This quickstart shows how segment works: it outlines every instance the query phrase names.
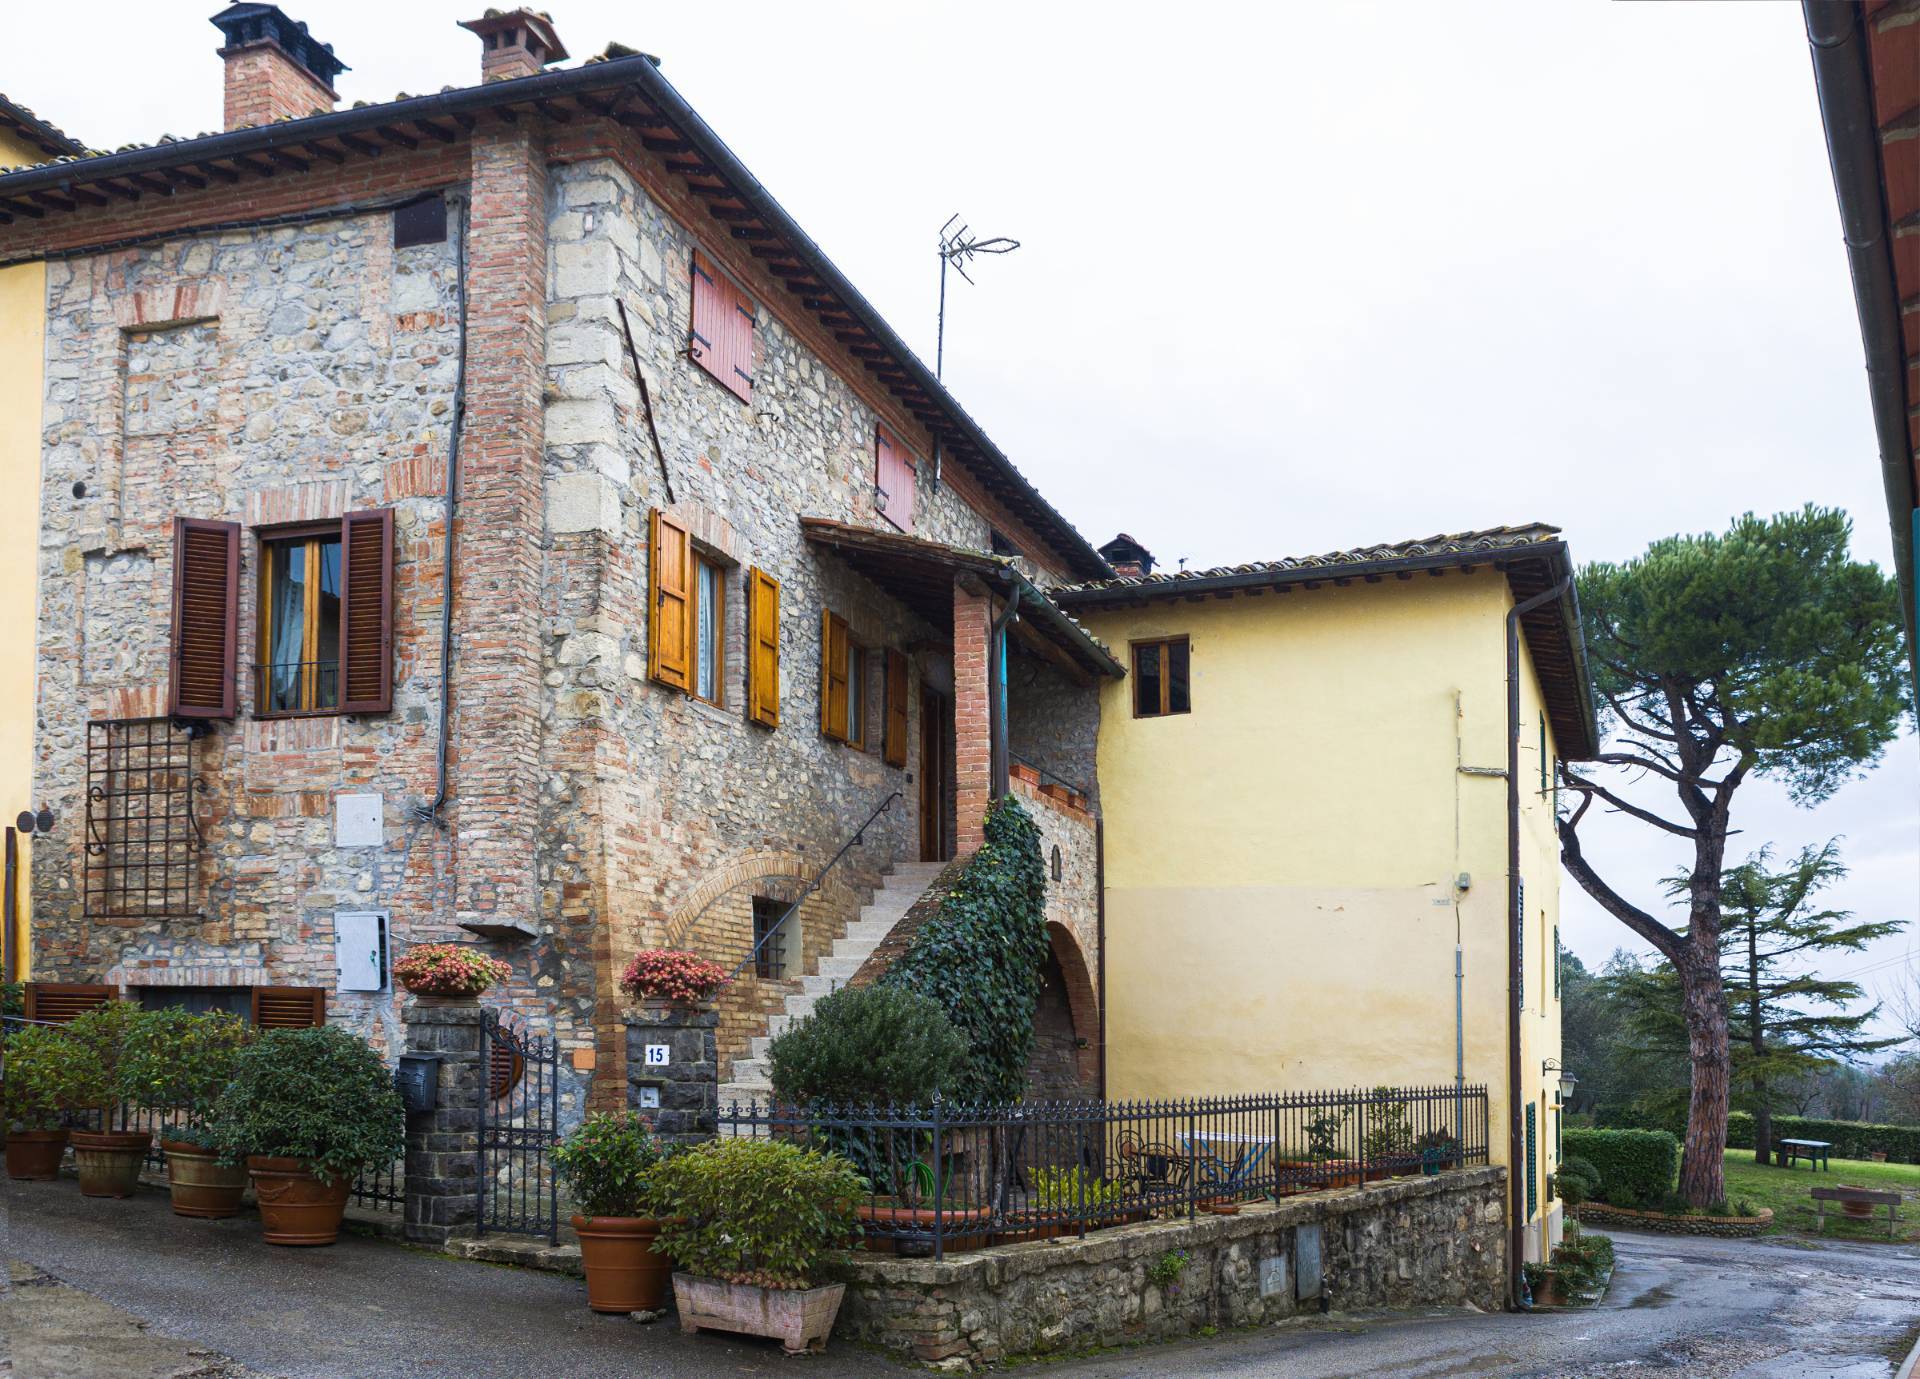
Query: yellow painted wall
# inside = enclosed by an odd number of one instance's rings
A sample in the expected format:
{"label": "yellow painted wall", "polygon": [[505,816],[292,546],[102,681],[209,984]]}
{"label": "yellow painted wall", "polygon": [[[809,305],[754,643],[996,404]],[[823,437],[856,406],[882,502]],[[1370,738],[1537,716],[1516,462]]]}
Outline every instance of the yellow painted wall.
{"label": "yellow painted wall", "polygon": [[[1142,1097],[1452,1081],[1455,1069],[1455,944],[1465,963],[1465,1077],[1489,1085],[1491,1158],[1506,1163],[1505,779],[1459,768],[1505,769],[1504,613],[1511,603],[1505,580],[1487,571],[1078,614],[1118,653],[1134,640],[1185,634],[1191,641],[1192,712],[1164,718],[1134,718],[1128,680],[1103,690],[1098,772],[1106,834],[1109,1095]],[[1559,1053],[1551,958],[1531,934],[1558,921],[1558,859],[1539,779],[1538,693],[1528,662],[1522,695],[1522,868],[1530,919],[1521,1101],[1541,1095],[1541,1060]],[[1541,1214],[1553,1142],[1549,1097],[1537,1110]]]}
{"label": "yellow painted wall", "polygon": [[[45,267],[37,263],[0,269],[0,822],[10,822],[20,810],[31,807],[38,538],[45,297]],[[28,839],[21,839],[20,928],[16,935],[24,975],[30,949],[26,924]],[[0,167],[42,161],[43,154],[0,135]]]}

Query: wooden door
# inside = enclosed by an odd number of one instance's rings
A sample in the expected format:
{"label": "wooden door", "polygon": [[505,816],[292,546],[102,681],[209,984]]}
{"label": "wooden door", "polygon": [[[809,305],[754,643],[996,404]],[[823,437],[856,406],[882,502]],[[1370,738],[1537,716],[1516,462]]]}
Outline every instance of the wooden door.
{"label": "wooden door", "polygon": [[947,857],[945,810],[946,787],[945,776],[946,743],[950,732],[950,701],[943,695],[923,686],[920,707],[921,728],[919,789],[920,861],[945,861]]}

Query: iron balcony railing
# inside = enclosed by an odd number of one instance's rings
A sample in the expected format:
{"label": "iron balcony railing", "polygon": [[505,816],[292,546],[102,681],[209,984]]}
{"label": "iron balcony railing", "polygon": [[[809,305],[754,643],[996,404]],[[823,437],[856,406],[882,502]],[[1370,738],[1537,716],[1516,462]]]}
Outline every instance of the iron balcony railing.
{"label": "iron balcony railing", "polygon": [[1280,1093],[1163,1101],[1072,1100],[974,1104],[934,1101],[923,1107],[859,1107],[741,1103],[720,1108],[719,1135],[773,1138],[832,1151],[851,1160],[868,1185],[858,1212],[870,1246],[942,1258],[947,1251],[1070,1234],[1133,1221],[1235,1211],[1246,1202],[1488,1163],[1488,1094],[1484,1084]]}

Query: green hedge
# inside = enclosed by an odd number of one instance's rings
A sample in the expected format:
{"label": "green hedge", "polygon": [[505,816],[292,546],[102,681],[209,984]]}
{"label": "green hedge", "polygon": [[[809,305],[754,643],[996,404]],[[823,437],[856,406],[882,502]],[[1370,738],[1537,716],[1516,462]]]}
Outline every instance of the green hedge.
{"label": "green hedge", "polygon": [[[1891,1162],[1920,1163],[1920,1126],[1903,1126],[1776,1115],[1772,1117],[1772,1137],[1776,1146],[1781,1138],[1823,1140],[1831,1143],[1833,1157],[1862,1160],[1869,1159],[1871,1151],[1884,1151]],[[1753,1118],[1749,1112],[1735,1111],[1729,1117],[1727,1144],[1729,1148],[1750,1149],[1754,1146]]]}
{"label": "green hedge", "polygon": [[1598,1201],[1632,1209],[1656,1205],[1674,1191],[1680,1148],[1678,1139],[1668,1132],[1643,1130],[1565,1130],[1562,1152],[1568,1158],[1588,1159],[1598,1171],[1601,1180],[1594,1198]]}

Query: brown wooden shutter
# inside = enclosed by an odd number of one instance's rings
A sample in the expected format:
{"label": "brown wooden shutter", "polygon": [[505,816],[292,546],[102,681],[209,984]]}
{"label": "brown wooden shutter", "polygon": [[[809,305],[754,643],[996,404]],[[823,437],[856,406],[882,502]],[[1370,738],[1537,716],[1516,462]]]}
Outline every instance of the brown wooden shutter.
{"label": "brown wooden shutter", "polygon": [[653,680],[688,692],[691,688],[693,622],[690,611],[691,549],[687,528],[662,510],[653,509],[650,519],[649,544],[650,594],[652,605],[649,621],[649,675]]}
{"label": "brown wooden shutter", "polygon": [[823,663],[821,726],[823,734],[841,741],[847,741],[849,632],[846,620],[827,610],[823,615],[822,649]]}
{"label": "brown wooden shutter", "polygon": [[735,284],[703,255],[695,251],[692,260],[692,335],[689,351],[694,361],[744,401],[752,400],[752,350],[754,319],[751,303]]}
{"label": "brown wooden shutter", "polygon": [[772,728],[778,726],[780,689],[779,668],[780,586],[776,579],[756,567],[748,572],[748,716],[750,721]]}
{"label": "brown wooden shutter", "polygon": [[174,527],[174,568],[169,713],[175,718],[232,719],[236,711],[237,614],[240,560],[238,524],[176,516]]}
{"label": "brown wooden shutter", "polygon": [[252,1022],[258,1028],[265,1029],[318,1027],[325,1024],[326,990],[319,987],[257,987],[252,990]]}
{"label": "brown wooden shutter", "polygon": [[887,764],[896,767],[904,767],[907,761],[908,717],[907,703],[908,685],[908,657],[899,651],[887,649],[885,656],[885,680],[886,716],[883,743],[883,757]]}
{"label": "brown wooden shutter", "polygon": [[392,618],[393,510],[375,509],[346,514],[342,523],[341,711],[348,713],[384,713],[390,711],[392,700]]}
{"label": "brown wooden shutter", "polygon": [[28,982],[25,986],[24,1015],[27,1020],[58,1024],[70,1022],[78,1016],[118,998],[120,989],[114,985],[70,983]]}
{"label": "brown wooden shutter", "polygon": [[881,513],[887,521],[904,531],[910,531],[913,526],[917,472],[911,454],[883,427],[876,427],[876,483]]}

